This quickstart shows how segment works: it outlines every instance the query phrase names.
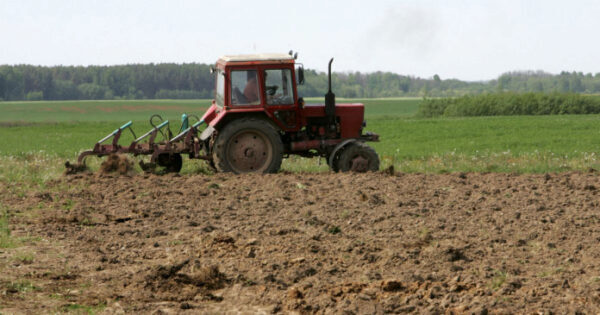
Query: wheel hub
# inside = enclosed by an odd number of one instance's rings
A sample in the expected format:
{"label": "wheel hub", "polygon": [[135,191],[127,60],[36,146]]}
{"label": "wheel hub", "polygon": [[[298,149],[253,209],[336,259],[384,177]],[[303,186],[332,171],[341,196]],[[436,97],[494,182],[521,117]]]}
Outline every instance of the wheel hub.
{"label": "wheel hub", "polygon": [[251,148],[246,148],[244,152],[245,157],[250,158],[254,156],[254,150]]}
{"label": "wheel hub", "polygon": [[228,154],[228,159],[230,164],[236,171],[241,173],[246,172],[260,171],[268,166],[268,162],[272,156],[272,149],[270,143],[266,137],[260,133],[252,131],[242,131],[233,137],[229,143]]}
{"label": "wheel hub", "polygon": [[363,157],[359,155],[352,159],[350,168],[352,171],[359,172],[366,172],[368,169],[368,160]]}

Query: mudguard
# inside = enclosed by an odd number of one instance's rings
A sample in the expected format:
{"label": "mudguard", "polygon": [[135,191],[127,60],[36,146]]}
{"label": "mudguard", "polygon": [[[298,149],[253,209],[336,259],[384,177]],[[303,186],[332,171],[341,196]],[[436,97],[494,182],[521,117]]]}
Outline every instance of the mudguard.
{"label": "mudguard", "polygon": [[338,151],[350,143],[358,141],[355,139],[348,139],[344,141],[343,141],[336,145],[329,157],[329,165],[333,165],[333,161]]}

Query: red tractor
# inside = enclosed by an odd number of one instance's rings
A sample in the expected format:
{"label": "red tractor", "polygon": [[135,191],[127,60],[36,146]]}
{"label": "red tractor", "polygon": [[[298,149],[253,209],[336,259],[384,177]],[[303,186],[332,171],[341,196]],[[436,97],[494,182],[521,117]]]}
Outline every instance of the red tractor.
{"label": "red tractor", "polygon": [[[301,65],[296,69],[295,63],[296,55],[286,54],[229,55],[221,57],[211,71],[216,77],[215,97],[209,109],[197,123],[189,127],[185,114],[179,134],[173,137],[162,131],[169,121],[156,125],[151,122],[154,128],[127,146],[119,146],[118,141],[122,131],[131,127],[130,121],[97,143],[93,150],[83,152],[78,158],[81,165],[87,155],[101,156],[113,153],[126,153],[151,155],[151,165],[162,165],[169,171],[178,172],[182,165],[181,154],[187,154],[191,158],[206,159],[217,171],[239,173],[274,173],[280,169],[282,158],[294,154],[306,157],[325,157],[332,171],[375,171],[379,169],[379,159],[377,153],[365,141],[378,141],[378,134],[362,131],[365,126],[363,104],[335,104],[335,96],[331,90],[331,66],[333,59],[329,61],[329,90],[325,97],[325,104],[314,105],[305,103],[297,92],[297,84],[304,83],[304,71]],[[201,133],[197,128],[204,123],[208,125]],[[163,141],[154,142],[159,132],[163,137]],[[113,137],[112,145],[101,143]],[[140,143],[147,136],[150,140],[146,143]]]}

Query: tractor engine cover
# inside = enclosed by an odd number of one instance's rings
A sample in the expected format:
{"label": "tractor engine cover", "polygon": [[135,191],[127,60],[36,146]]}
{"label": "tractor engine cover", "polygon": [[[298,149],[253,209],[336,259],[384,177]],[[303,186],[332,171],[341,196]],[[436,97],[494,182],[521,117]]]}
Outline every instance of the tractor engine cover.
{"label": "tractor engine cover", "polygon": [[[364,105],[360,103],[352,103],[348,104],[336,104],[335,109],[335,116],[339,119],[341,138],[358,138],[360,135],[362,126],[364,119]],[[308,121],[311,118],[318,118],[325,117],[325,104],[307,104],[302,109],[302,114]]]}

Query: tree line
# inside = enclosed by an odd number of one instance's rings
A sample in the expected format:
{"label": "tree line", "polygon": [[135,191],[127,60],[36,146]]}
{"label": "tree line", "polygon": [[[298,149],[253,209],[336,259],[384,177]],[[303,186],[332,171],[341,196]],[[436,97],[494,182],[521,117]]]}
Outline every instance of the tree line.
{"label": "tree line", "polygon": [[[189,64],[138,64],[107,66],[60,66],[4,65],[0,66],[0,101],[31,100],[80,100],[84,99],[99,100],[124,99],[189,99],[212,98],[214,93],[214,77],[209,71],[210,65],[193,63]],[[417,96],[434,97],[446,97],[507,91],[522,92],[600,93],[600,73],[564,72],[555,75],[539,71],[523,71],[503,73],[498,79],[488,81],[470,82],[453,79],[443,79],[436,75],[430,78],[422,78],[386,72],[363,73],[359,72],[334,73],[332,81],[334,91],[338,97],[359,98]],[[305,74],[305,84],[299,87],[299,95],[306,97],[323,96],[327,90],[327,73],[306,69]]]}
{"label": "tree line", "polygon": [[7,66],[0,66],[0,99],[5,100],[79,100],[84,99],[99,100],[122,99],[152,99],[156,98],[187,99],[212,98],[215,81],[209,71],[209,66],[202,64],[133,64],[114,66],[61,66],[49,67],[25,65]]}

